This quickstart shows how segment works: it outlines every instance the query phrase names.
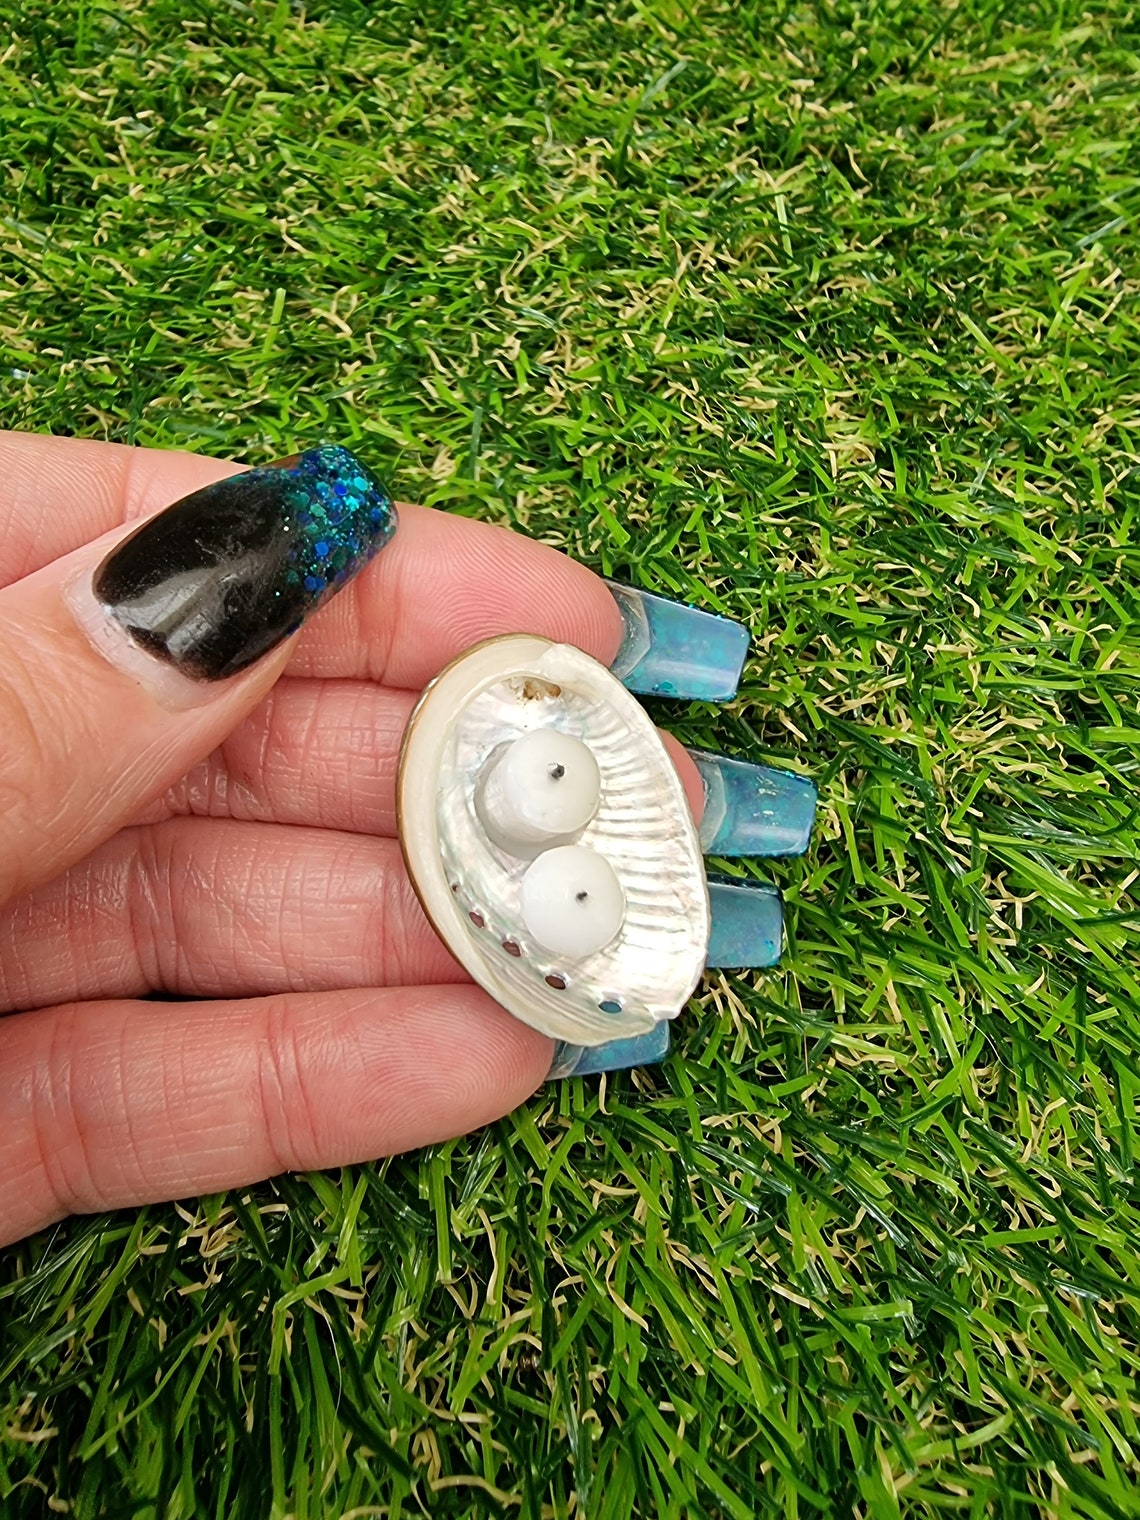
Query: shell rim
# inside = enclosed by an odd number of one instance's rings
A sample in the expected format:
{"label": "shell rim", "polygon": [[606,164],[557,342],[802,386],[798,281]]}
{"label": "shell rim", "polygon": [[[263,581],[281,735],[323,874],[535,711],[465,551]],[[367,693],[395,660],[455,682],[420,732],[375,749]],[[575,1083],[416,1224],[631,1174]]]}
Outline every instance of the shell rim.
{"label": "shell rim", "polygon": [[[660,750],[660,758],[675,782],[694,858],[701,866],[701,879],[704,884],[703,857],[698,834],[679,775],[652,722],[645,710],[606,666],[572,644],[529,633],[498,634],[475,642],[448,661],[424,687],[406,722],[399,751],[396,782],[396,818],[398,843],[407,874],[427,921],[446,948],[455,956],[467,973],[513,1017],[555,1040],[562,1037],[504,1004],[494,991],[487,987],[455,945],[456,936],[444,930],[428,902],[408,846],[405,819],[407,814],[408,758],[423,709],[451,672],[477,653],[497,645],[512,644],[518,647],[518,664],[539,660],[551,650],[564,649],[572,656],[597,666],[640,711]],[[630,1031],[592,1038],[584,1031],[575,1036],[576,1043],[587,1046],[605,1043],[607,1039],[629,1037]],[[682,997],[675,1012],[679,1013],[696,989],[703,974],[703,962],[691,986]],[[439,845],[434,813],[430,822],[435,847]],[[705,887],[706,931],[708,927],[707,891]],[[653,1020],[645,1026],[646,1033],[659,1021]]]}

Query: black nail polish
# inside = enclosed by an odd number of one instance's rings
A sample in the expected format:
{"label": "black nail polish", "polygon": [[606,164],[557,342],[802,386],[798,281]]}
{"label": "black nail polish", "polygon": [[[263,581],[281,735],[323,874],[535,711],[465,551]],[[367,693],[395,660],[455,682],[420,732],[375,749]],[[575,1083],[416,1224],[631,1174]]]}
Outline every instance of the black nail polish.
{"label": "black nail polish", "polygon": [[148,522],[113,551],[95,573],[94,597],[139,645],[192,678],[215,682],[243,670],[280,643],[338,590],[389,540],[396,528],[396,513],[388,492],[348,449],[321,446],[279,463],[234,476],[185,497]]}

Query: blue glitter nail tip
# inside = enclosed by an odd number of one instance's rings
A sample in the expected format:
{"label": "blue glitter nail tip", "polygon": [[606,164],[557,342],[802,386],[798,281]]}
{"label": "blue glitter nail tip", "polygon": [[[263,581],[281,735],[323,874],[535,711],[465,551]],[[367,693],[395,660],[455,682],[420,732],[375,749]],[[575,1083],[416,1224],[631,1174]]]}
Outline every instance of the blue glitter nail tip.
{"label": "blue glitter nail tip", "polygon": [[294,540],[289,553],[290,564],[298,572],[304,589],[318,598],[344,584],[389,540],[396,527],[396,514],[389,494],[350,451],[337,445],[308,450],[287,466],[292,479],[289,497],[293,507]]}

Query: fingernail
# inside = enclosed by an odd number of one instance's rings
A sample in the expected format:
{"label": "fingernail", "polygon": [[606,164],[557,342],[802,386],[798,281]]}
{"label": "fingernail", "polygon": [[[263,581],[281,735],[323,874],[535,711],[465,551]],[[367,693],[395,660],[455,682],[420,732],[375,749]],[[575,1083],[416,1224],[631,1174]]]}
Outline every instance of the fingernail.
{"label": "fingernail", "polygon": [[118,545],[95,573],[92,590],[105,615],[125,630],[134,644],[197,682],[213,682],[237,674],[273,649],[349,581],[394,533],[397,519],[390,495],[366,467],[345,447],[318,447],[284,461],[227,478],[179,500]]}
{"label": "fingernail", "polygon": [[778,890],[762,883],[743,885],[709,882],[711,928],[707,967],[724,969],[771,968],[779,962],[782,946],[782,910]]}
{"label": "fingernail", "polygon": [[796,856],[808,848],[815,815],[818,795],[816,786],[809,779],[787,771],[689,749],[704,784],[705,802],[699,834],[702,849],[706,854],[727,857],[754,856]]}
{"label": "fingernail", "polygon": [[731,700],[736,694],[749,643],[749,633],[743,624],[628,586],[606,581],[623,617],[625,636],[611,668],[631,693],[716,702]]}
{"label": "fingernail", "polygon": [[670,1042],[669,1020],[662,1020],[646,1033],[635,1037],[610,1041],[595,1047],[574,1046],[561,1042],[557,1045],[548,1080],[572,1076],[583,1076],[661,1063],[668,1053]]}

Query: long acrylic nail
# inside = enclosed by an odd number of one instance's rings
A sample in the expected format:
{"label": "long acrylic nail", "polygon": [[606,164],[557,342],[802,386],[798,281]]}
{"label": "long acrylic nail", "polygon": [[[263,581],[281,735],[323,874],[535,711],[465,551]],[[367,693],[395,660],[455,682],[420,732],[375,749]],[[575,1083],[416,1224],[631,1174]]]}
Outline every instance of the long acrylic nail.
{"label": "long acrylic nail", "polygon": [[700,841],[704,853],[723,857],[758,856],[769,857],[801,855],[808,847],[815,815],[818,795],[814,782],[795,773],[694,750],[688,750],[703,780],[705,803],[700,829]]}
{"label": "long acrylic nail", "polygon": [[716,702],[727,701],[735,697],[749,644],[749,631],[740,623],[628,586],[606,581],[623,617],[625,628],[622,644],[611,668],[631,693]]}
{"label": "long acrylic nail", "polygon": [[661,1063],[668,1053],[670,1042],[669,1020],[662,1020],[646,1033],[635,1037],[610,1041],[595,1047],[572,1046],[559,1041],[547,1080],[571,1076],[584,1076]]}
{"label": "long acrylic nail", "polygon": [[709,968],[732,969],[768,968],[778,964],[782,947],[782,909],[779,893],[775,888],[761,883],[742,885],[709,881],[711,929],[707,963]]}
{"label": "long acrylic nail", "polygon": [[343,447],[319,447],[275,464],[236,475],[187,496],[147,522],[116,547],[95,573],[92,592],[105,614],[126,631],[133,643],[192,679],[210,683],[238,673],[277,646],[350,579],[392,537],[397,517],[388,491],[352,453]]}

